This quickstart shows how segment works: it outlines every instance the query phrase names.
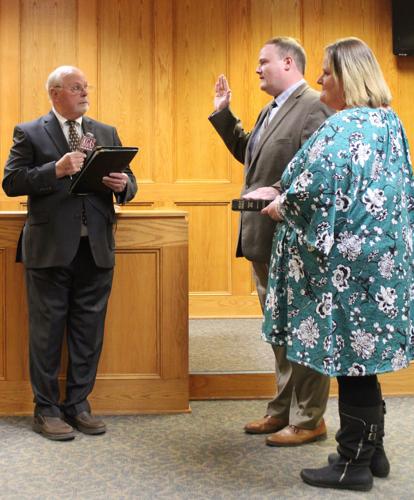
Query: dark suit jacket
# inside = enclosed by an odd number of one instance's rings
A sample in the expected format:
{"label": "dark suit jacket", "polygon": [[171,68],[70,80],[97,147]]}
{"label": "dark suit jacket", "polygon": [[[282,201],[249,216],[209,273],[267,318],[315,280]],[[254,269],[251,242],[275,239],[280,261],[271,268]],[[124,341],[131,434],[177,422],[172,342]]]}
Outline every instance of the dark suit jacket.
{"label": "dark suit jacket", "polygon": [[[240,195],[243,195],[260,187],[275,185],[279,180],[286,166],[303,144],[333,111],[320,102],[318,93],[305,83],[296,89],[273,118],[251,154],[249,144],[257,128],[261,126],[270,104],[263,109],[258,118],[254,129],[249,133],[245,132],[240,121],[228,108],[210,115],[209,119],[235,158],[245,165],[245,184]],[[237,249],[237,256],[243,256],[252,261],[269,263],[272,241],[276,223],[269,217],[260,215],[259,212],[241,212],[238,244]]]}
{"label": "dark suit jacket", "polygon": [[[88,224],[88,234],[92,253],[97,266],[110,269],[114,264],[114,247],[113,226],[115,219],[112,193],[92,194],[83,197],[68,194],[71,181],[68,176],[57,179],[55,173],[55,164],[65,153],[69,152],[69,147],[55,114],[51,112],[39,119],[16,126],[14,132],[14,140],[6,166],[2,186],[8,196],[28,195],[28,216],[23,232],[22,255],[17,255],[17,260],[22,260],[27,268],[42,268],[67,265],[73,260],[79,245],[81,226],[81,210],[84,202]],[[98,146],[117,146],[121,145],[116,129],[87,117],[83,117],[82,126],[85,133],[90,131],[95,137]],[[118,203],[123,203],[132,199],[137,190],[135,178],[129,167],[125,172],[129,177],[126,190],[116,196]]]}

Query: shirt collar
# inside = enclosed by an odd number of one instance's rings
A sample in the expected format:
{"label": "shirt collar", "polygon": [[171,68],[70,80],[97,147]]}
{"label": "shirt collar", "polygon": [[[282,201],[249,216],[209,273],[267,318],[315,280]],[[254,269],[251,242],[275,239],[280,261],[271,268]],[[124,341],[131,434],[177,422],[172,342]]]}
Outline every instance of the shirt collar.
{"label": "shirt collar", "polygon": [[287,100],[298,87],[305,83],[306,83],[304,79],[302,79],[292,85],[287,89],[280,94],[275,98],[275,102],[276,102],[278,107],[281,107],[283,103]]}
{"label": "shirt collar", "polygon": [[[57,111],[53,106],[52,109],[52,110],[59,122],[61,126],[65,125],[68,120],[68,119],[64,117],[60,114]],[[73,120],[81,126],[82,126],[82,120],[83,116],[81,116],[76,119],[77,120]]]}

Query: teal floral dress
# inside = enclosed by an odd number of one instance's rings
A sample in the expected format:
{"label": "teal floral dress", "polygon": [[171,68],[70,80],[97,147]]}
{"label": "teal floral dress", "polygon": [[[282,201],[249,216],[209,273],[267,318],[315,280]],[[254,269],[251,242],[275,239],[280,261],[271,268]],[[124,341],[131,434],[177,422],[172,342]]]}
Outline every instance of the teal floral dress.
{"label": "teal floral dress", "polygon": [[330,376],[361,376],[399,370],[408,366],[414,352],[414,276],[413,272],[414,180],[406,136],[399,119],[391,109],[362,107],[344,110],[330,117],[304,145],[287,167],[281,181],[283,190],[281,208],[284,221],[277,225],[274,237],[263,326],[263,338],[270,343],[286,347],[288,359]]}

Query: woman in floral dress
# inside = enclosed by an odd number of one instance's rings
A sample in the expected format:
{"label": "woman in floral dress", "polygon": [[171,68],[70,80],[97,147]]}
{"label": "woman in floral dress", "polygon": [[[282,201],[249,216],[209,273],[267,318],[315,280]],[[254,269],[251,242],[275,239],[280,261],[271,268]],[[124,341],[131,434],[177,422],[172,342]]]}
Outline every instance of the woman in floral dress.
{"label": "woman in floral dress", "polygon": [[328,466],[319,469],[305,469],[300,473],[304,481],[315,486],[361,490],[371,490],[374,476],[387,477],[390,467],[383,446],[385,408],[376,374],[407,368],[413,356],[414,320],[413,230],[414,226],[414,181],[406,136],[400,121],[389,105],[391,96],[375,57],[367,45],[356,37],[339,40],[326,48],[323,72],[318,81],[322,86],[321,100],[338,112],[327,120],[304,145],[287,167],[281,181],[282,193],[263,211],[279,222],[274,237],[263,331],[264,340],[277,345],[286,345],[288,359],[328,375],[338,377],[340,428],[337,434],[338,454],[329,455]]}

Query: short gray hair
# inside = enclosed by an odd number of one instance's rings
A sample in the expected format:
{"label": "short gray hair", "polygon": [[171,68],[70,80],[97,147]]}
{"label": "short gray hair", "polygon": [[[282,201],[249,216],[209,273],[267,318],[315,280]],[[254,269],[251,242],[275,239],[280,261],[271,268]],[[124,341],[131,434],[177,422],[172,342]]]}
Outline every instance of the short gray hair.
{"label": "short gray hair", "polygon": [[53,70],[49,75],[46,82],[46,89],[49,95],[51,88],[62,85],[62,81],[65,76],[72,73],[81,71],[76,67],[67,65],[63,65]]}
{"label": "short gray hair", "polygon": [[276,37],[278,38],[273,38],[267,41],[264,45],[274,45],[278,50],[279,54],[282,58],[288,56],[292,57],[299,71],[303,74],[305,73],[306,61],[306,54],[304,49],[301,45],[295,38],[289,37]]}

